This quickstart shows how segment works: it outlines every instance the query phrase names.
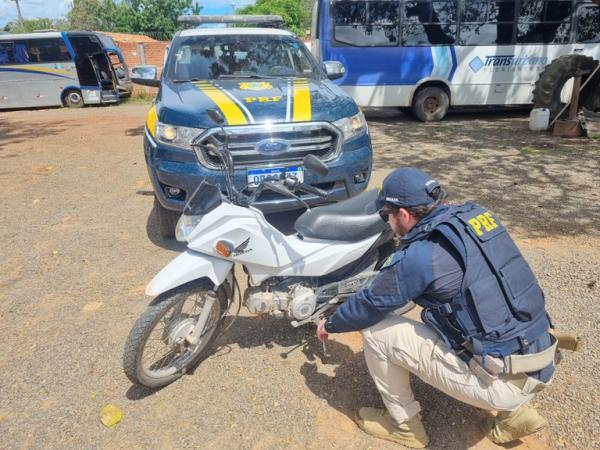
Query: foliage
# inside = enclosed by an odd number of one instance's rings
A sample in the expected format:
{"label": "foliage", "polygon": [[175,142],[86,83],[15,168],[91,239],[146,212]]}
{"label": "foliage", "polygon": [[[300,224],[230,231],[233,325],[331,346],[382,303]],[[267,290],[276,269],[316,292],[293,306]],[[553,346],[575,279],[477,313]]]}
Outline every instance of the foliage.
{"label": "foliage", "polygon": [[62,19],[39,18],[39,19],[22,20],[14,22],[10,22],[6,24],[3,30],[12,33],[29,33],[37,30],[50,29],[65,30],[67,27],[66,21]]}
{"label": "foliage", "polygon": [[257,0],[255,5],[251,5],[238,10],[237,13],[242,14],[269,15],[279,15],[283,18],[285,27],[299,36],[304,36],[310,27],[310,16],[308,8],[309,2],[304,0],[300,2],[297,0]]}
{"label": "foliage", "polygon": [[154,36],[158,35],[160,39],[168,39],[179,27],[177,20],[178,16],[189,11],[199,12],[201,8],[197,2],[193,3],[192,0],[131,0],[127,1],[105,0],[74,0],[73,5],[68,14],[69,27],[73,30],[90,30],[148,34]]}

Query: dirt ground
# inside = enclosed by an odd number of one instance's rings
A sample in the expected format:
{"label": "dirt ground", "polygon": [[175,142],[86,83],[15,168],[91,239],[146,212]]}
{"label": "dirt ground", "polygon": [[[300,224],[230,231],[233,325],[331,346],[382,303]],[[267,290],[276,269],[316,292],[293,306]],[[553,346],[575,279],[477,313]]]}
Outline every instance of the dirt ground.
{"label": "dirt ground", "polygon": [[[368,374],[358,333],[335,336],[328,348],[330,357],[324,358],[312,328],[294,329],[284,320],[257,318],[244,313],[232,329],[218,340],[219,349],[193,373],[163,389],[155,392],[130,385],[121,368],[123,344],[132,324],[150,300],[144,297],[144,284],[183,248],[179,244],[159,239],[152,209],[152,193],[142,153],[143,124],[148,105],[123,105],[118,107],[2,112],[0,118],[0,323],[4,344],[0,356],[0,432],[2,448],[134,448],[277,449],[281,448],[392,449],[398,446],[366,436],[352,422],[353,411],[360,406],[378,406],[382,403]],[[599,338],[600,220],[600,142],[558,139],[528,131],[526,112],[456,114],[437,124],[419,124],[392,110],[367,111],[375,149],[373,186],[398,165],[414,165],[427,169],[448,187],[454,201],[473,199],[493,209],[512,230],[547,294],[548,307],[557,327],[581,335],[588,344],[582,353],[566,355],[551,386],[534,401],[551,424],[547,430],[510,448],[600,448]],[[433,449],[498,448],[485,439],[476,425],[487,413],[461,404],[416,380],[414,384]],[[100,423],[100,411],[106,403],[121,407],[125,417],[115,428],[107,429]]]}

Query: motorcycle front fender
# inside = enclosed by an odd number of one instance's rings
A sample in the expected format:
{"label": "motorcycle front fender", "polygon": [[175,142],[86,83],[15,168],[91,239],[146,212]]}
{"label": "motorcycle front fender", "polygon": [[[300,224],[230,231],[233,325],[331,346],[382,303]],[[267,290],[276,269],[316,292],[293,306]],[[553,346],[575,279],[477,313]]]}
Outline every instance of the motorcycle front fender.
{"label": "motorcycle front fender", "polygon": [[155,296],[191,281],[205,277],[209,278],[216,286],[223,284],[233,265],[232,262],[196,252],[188,250],[172,261],[159,272],[146,287],[146,295]]}

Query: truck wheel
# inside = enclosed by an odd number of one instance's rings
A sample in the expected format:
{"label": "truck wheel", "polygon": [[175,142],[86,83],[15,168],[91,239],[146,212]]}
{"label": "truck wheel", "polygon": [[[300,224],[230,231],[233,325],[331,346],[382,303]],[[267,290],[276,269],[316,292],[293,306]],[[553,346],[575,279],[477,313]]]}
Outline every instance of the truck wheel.
{"label": "truck wheel", "polygon": [[159,233],[161,237],[169,239],[175,237],[175,228],[180,215],[178,212],[166,209],[160,203],[155,196],[154,201],[154,209],[156,216],[158,225]]}
{"label": "truck wheel", "polygon": [[441,121],[447,113],[449,106],[449,97],[446,91],[439,87],[432,86],[424,88],[418,91],[413,100],[412,113],[416,118],[424,122]]}
{"label": "truck wheel", "polygon": [[[534,108],[549,108],[551,118],[556,116],[565,105],[561,100],[561,92],[565,84],[569,79],[573,78],[578,71],[592,72],[599,63],[591,57],[583,55],[564,55],[551,62],[540,74],[533,91],[533,100]],[[591,110],[594,110],[600,107],[600,94],[597,90],[599,82],[599,75],[595,75],[595,80],[591,80],[589,84],[580,94],[580,104]],[[585,80],[585,75],[582,81],[582,84]]]}
{"label": "truck wheel", "polygon": [[83,98],[81,93],[82,92],[76,89],[72,89],[65,92],[63,96],[64,103],[67,107],[74,108],[80,108],[84,106]]}

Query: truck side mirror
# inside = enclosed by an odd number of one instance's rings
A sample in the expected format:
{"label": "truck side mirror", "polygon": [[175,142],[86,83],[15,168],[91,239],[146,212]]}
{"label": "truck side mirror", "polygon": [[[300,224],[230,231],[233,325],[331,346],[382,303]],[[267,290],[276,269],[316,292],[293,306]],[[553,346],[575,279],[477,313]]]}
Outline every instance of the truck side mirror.
{"label": "truck side mirror", "polygon": [[157,79],[158,70],[156,65],[139,65],[132,67],[131,72],[132,78],[145,79],[150,79],[154,80]]}
{"label": "truck side mirror", "polygon": [[327,75],[328,79],[333,80],[341,78],[345,75],[345,68],[341,62],[337,61],[324,61],[323,64],[323,69]]}

